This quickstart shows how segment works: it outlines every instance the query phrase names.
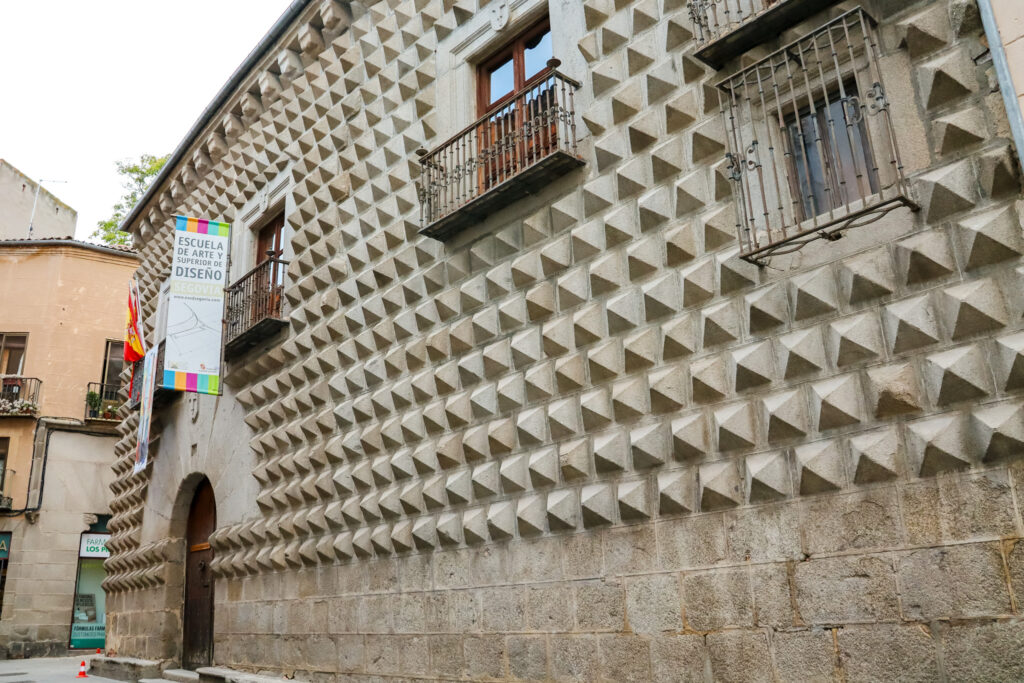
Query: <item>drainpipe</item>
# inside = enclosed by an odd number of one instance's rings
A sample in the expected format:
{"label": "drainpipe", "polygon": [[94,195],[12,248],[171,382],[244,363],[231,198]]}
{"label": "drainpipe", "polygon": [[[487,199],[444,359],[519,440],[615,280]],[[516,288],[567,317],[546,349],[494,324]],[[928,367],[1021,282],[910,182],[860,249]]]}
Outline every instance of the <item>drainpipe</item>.
{"label": "drainpipe", "polygon": [[996,74],[1017,152],[1018,160],[1024,167],[1024,120],[1011,75],[1004,47],[992,7],[992,0],[977,0],[980,13],[991,56],[996,70]]}

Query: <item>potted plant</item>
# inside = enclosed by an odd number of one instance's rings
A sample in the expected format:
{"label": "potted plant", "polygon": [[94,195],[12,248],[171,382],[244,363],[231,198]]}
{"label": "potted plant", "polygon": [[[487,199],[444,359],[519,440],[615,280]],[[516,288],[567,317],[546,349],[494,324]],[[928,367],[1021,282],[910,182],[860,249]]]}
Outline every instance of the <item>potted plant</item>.
{"label": "potted plant", "polygon": [[99,393],[94,391],[89,391],[86,397],[86,401],[89,411],[89,418],[98,418],[101,403],[101,397]]}

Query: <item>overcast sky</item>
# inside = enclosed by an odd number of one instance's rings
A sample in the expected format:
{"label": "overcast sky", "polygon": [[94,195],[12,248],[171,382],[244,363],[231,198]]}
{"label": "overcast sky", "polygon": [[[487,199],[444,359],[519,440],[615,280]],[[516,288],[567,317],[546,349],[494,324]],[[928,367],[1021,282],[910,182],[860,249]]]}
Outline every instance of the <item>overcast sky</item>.
{"label": "overcast sky", "polygon": [[164,154],[173,150],[223,84],[287,7],[290,0],[0,0],[0,150],[0,156],[33,179],[62,180],[66,183],[46,182],[42,185],[79,212],[76,237],[85,239],[106,216],[123,192],[114,162],[147,153]]}

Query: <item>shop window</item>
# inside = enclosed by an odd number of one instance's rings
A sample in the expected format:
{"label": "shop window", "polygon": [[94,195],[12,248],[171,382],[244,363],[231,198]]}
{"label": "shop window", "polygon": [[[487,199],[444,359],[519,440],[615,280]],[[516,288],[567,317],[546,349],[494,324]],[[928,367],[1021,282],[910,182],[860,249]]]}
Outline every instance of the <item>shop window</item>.
{"label": "shop window", "polygon": [[12,538],[12,532],[0,532],[0,615],[2,613],[10,555]]}
{"label": "shop window", "polygon": [[105,528],[107,516],[99,516],[104,522],[92,525],[89,531],[81,534],[78,568],[72,615],[70,642],[70,649],[90,649],[103,648],[105,644],[105,593],[102,584],[106,577],[104,561],[110,555],[105,544],[110,537],[108,533],[91,531],[95,528]]}
{"label": "shop window", "polygon": [[7,463],[10,444],[10,437],[0,437],[0,497],[4,497],[6,490],[5,486],[6,484]]}

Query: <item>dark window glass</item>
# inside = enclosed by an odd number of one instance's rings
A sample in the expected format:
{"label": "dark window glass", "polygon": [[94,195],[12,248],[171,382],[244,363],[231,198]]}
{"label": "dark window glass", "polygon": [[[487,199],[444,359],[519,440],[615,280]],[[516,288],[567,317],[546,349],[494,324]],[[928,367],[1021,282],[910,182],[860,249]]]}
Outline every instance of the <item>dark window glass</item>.
{"label": "dark window glass", "polygon": [[865,196],[879,192],[878,170],[867,163],[871,156],[867,153],[868,137],[855,95],[848,85],[845,100],[837,94],[815,102],[813,107],[800,113],[799,122],[791,118],[787,125],[798,187],[793,189],[800,196],[801,220],[805,220],[849,204]]}
{"label": "dark window glass", "polygon": [[7,575],[12,539],[12,532],[0,532],[0,614],[2,612]]}
{"label": "dark window glass", "polygon": [[18,375],[22,374],[27,341],[27,336],[23,334],[0,334],[0,374],[14,375]]}
{"label": "dark window glass", "polygon": [[7,467],[6,467],[8,458],[10,437],[0,437],[0,495],[5,495],[6,491],[5,488]]}
{"label": "dark window glass", "polygon": [[115,387],[115,392],[120,383],[120,375],[123,369],[124,343],[117,341],[108,341],[106,351],[104,362],[103,377],[104,391],[109,386]]}

